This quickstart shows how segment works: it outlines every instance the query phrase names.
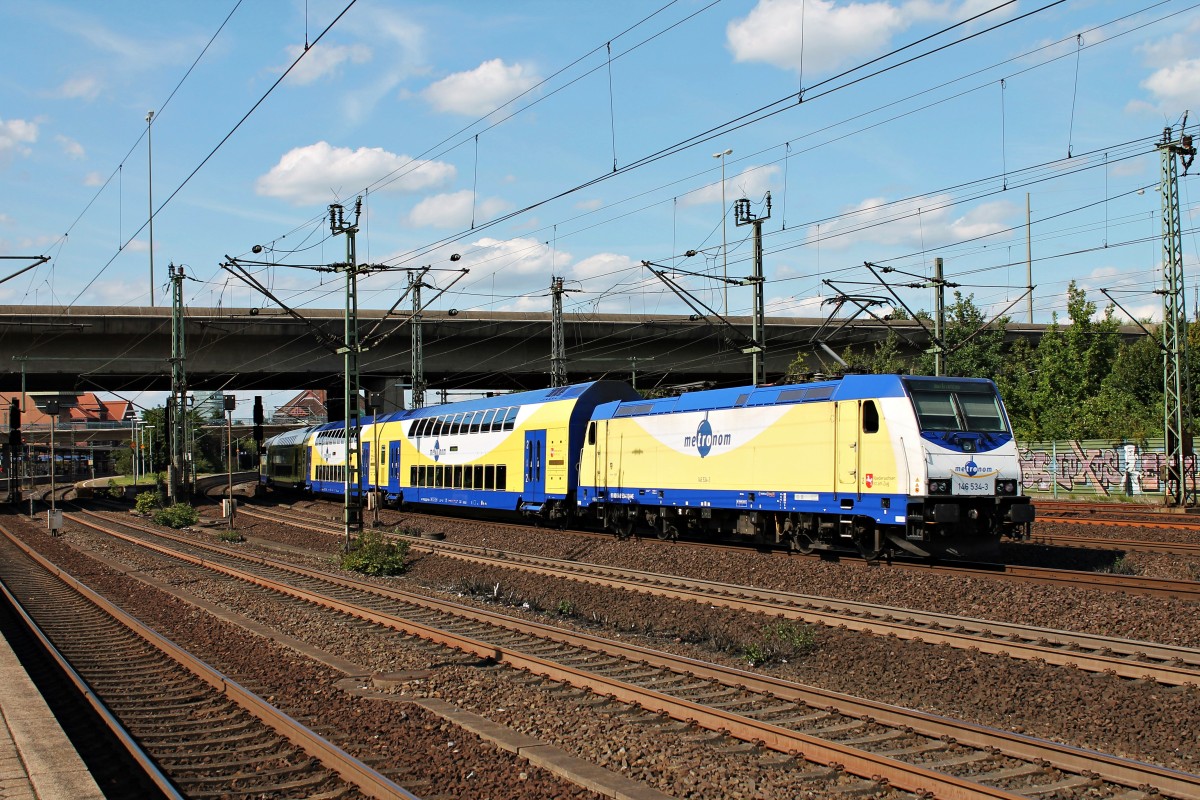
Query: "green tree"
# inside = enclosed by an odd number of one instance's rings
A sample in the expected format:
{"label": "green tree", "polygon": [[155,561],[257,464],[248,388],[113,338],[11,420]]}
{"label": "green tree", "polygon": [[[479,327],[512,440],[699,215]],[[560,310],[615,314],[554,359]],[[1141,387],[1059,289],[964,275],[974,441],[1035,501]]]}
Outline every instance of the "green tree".
{"label": "green tree", "polygon": [[[942,336],[947,352],[943,361],[945,375],[971,377],[993,377],[999,374],[1005,361],[1005,333],[1008,317],[1001,317],[991,323],[975,303],[973,294],[964,297],[961,292],[955,291],[953,303],[946,308],[945,324]],[[934,353],[926,352],[919,357],[913,371],[919,374],[934,375],[935,359]]]}
{"label": "green tree", "polygon": [[1098,427],[1103,423],[1095,417],[1081,414],[1088,401],[1100,395],[1104,378],[1110,371],[1120,349],[1119,323],[1114,316],[1115,307],[1110,304],[1098,319],[1096,303],[1087,300],[1086,293],[1072,281],[1068,288],[1068,314],[1071,324],[1064,328],[1059,325],[1057,313],[1037,346],[1036,375],[1028,401],[1028,410],[1037,421],[1038,438],[1055,439],[1110,437],[1113,431]]}

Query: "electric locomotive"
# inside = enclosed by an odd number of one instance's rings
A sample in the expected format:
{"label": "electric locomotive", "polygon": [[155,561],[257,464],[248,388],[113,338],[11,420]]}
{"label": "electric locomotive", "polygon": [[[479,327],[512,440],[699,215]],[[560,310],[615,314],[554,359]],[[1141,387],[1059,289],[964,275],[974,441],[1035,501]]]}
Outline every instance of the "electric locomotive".
{"label": "electric locomotive", "polygon": [[994,384],[985,379],[879,375],[848,375],[835,380],[795,385],[711,390],[662,399],[611,403],[596,408],[581,450],[578,509],[623,536],[646,529],[665,539],[681,535],[787,545],[802,552],[852,548],[869,558],[900,551],[916,555],[983,556],[994,550],[1002,537],[1025,538],[1035,515],[1027,497],[1022,496],[1018,455],[1008,419]]}

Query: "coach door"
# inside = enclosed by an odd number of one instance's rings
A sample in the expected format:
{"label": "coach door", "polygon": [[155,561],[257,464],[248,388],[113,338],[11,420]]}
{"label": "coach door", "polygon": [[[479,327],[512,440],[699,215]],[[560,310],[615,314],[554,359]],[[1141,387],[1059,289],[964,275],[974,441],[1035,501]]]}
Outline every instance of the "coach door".
{"label": "coach door", "polygon": [[400,489],[400,477],[401,461],[400,457],[401,447],[401,441],[391,441],[388,446],[388,489],[391,494],[399,493]]}
{"label": "coach door", "polygon": [[526,431],[525,438],[524,469],[524,489],[522,495],[526,502],[544,500],[545,490],[546,431],[542,430]]}
{"label": "coach door", "polygon": [[359,463],[359,481],[360,489],[364,494],[376,479],[374,467],[374,461],[371,442],[360,442],[361,452]]}
{"label": "coach door", "polygon": [[836,407],[835,473],[835,490],[838,494],[857,493],[860,452],[859,400],[837,402]]}

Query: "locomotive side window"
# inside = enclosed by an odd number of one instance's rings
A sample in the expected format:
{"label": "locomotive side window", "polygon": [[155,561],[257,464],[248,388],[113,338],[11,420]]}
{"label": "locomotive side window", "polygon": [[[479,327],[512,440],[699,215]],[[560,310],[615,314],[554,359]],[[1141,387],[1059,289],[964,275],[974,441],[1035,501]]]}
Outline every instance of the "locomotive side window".
{"label": "locomotive side window", "polygon": [[595,445],[596,441],[596,425],[595,421],[590,421],[588,426],[587,437],[587,445]]}
{"label": "locomotive side window", "polygon": [[877,433],[879,429],[879,414],[875,402],[871,400],[864,401],[862,412],[862,429],[864,433]]}

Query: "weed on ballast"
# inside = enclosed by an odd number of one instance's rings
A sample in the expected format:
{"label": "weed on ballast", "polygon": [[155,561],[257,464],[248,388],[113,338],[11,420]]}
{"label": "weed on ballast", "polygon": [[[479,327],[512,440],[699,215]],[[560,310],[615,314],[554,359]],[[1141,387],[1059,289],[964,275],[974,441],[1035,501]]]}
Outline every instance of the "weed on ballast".
{"label": "weed on ballast", "polygon": [[1099,572],[1117,575],[1134,575],[1138,574],[1136,567],[1132,564],[1123,556],[1115,559],[1110,566],[1101,568]]}
{"label": "weed on ballast", "polygon": [[792,622],[776,622],[761,626],[758,631],[758,638],[742,645],[741,656],[750,666],[756,667],[774,661],[785,663],[810,653],[815,648],[816,642],[815,632],[810,626],[797,624]]}

